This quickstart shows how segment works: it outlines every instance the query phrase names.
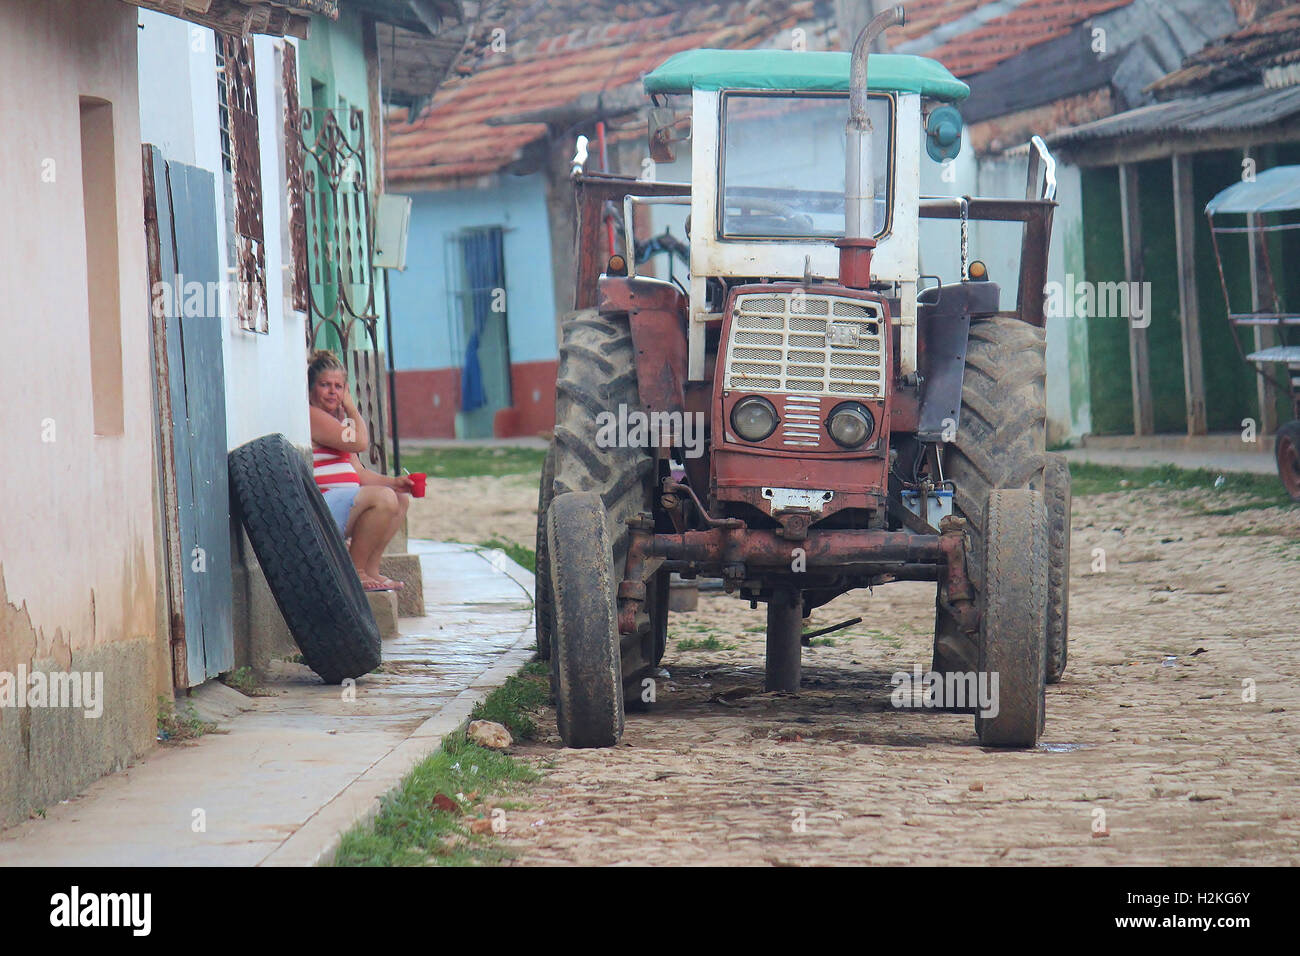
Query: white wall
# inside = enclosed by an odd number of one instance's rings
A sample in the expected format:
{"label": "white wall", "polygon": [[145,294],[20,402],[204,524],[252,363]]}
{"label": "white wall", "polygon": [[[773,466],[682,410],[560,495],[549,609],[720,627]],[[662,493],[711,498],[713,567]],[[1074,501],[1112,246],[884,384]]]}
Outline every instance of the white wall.
{"label": "white wall", "polygon": [[[226,389],[227,445],[230,449],[267,433],[282,432],[297,445],[310,443],[305,378],[306,354],[304,316],[292,310],[286,298],[286,264],[289,260],[283,142],[283,95],[277,47],[291,41],[259,36],[253,38],[260,135],[269,334],[245,332],[223,301],[221,321]],[[141,10],[139,43],[140,115],[143,141],[158,146],[167,159],[201,167],[214,174],[217,191],[218,246],[223,276],[229,278],[231,265],[226,259],[225,212],[219,134],[215,36],[212,31],[165,15]],[[189,62],[189,72],[176,70],[179,62]]]}

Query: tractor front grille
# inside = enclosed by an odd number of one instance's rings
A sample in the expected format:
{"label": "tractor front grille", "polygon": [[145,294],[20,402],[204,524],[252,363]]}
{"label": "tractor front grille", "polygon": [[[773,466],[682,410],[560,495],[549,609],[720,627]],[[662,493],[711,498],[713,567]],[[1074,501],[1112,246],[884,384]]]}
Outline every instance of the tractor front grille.
{"label": "tractor front grille", "polygon": [[798,291],[749,293],[736,296],[725,371],[726,389],[814,396],[830,395],[851,398],[879,398],[883,396],[883,336],[878,305],[872,301]]}

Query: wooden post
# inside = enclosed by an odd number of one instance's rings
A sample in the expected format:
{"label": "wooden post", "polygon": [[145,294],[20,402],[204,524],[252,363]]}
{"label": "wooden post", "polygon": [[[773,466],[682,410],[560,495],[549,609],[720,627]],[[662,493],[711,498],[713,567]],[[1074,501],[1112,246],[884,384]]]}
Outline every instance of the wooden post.
{"label": "wooden post", "polygon": [[545,203],[548,216],[557,344],[560,340],[560,324],[563,316],[574,308],[575,296],[575,275],[577,256],[577,216],[574,185],[568,176],[577,136],[561,135],[560,131],[552,128],[546,141],[547,159],[545,170]]}
{"label": "wooden post", "polygon": [[[149,144],[142,144],[145,241],[149,278],[151,330],[157,434],[154,446],[160,475],[158,494],[162,515],[160,533],[167,562],[165,573],[173,688],[188,688],[188,654],[186,637],[178,483],[176,468],[174,418],[170,385],[171,374],[167,341],[169,316],[153,306],[154,298],[162,287],[164,272],[163,224],[171,240],[171,211],[164,164],[160,150]],[[167,282],[174,287],[176,280],[174,253],[169,243],[167,250]],[[162,192],[164,223],[159,222],[159,188]],[[176,311],[175,295],[169,310]]]}
{"label": "wooden post", "polygon": [[1197,216],[1193,192],[1192,157],[1187,154],[1175,154],[1172,158],[1175,230],[1184,375],[1188,434],[1194,436],[1207,434],[1207,430],[1198,301],[1194,253],[1194,233]]}
{"label": "wooden post", "polygon": [[[1118,167],[1119,175],[1123,249],[1126,281],[1130,290],[1138,288],[1144,277],[1143,252],[1137,166],[1133,164],[1123,164]],[[1133,319],[1128,317],[1134,435],[1141,436],[1154,434],[1154,414],[1151,388],[1149,347],[1146,327],[1136,327]],[[1148,301],[1146,320],[1150,319],[1150,305]]]}
{"label": "wooden post", "polygon": [[[1273,285],[1269,274],[1264,264],[1265,256],[1262,246],[1268,240],[1264,234],[1249,234],[1248,246],[1251,287],[1251,311],[1255,313],[1276,308]],[[1262,375],[1256,375],[1257,393],[1260,412],[1257,435],[1261,437],[1275,434],[1277,429],[1276,388],[1272,380]],[[1276,329],[1257,325],[1253,327],[1254,350],[1259,351],[1277,344]],[[1260,217],[1250,213],[1247,217],[1247,225],[1252,228],[1261,224]],[[1246,159],[1256,158],[1256,151],[1248,148],[1243,152]]]}
{"label": "wooden post", "polygon": [[[1251,283],[1251,310],[1256,314],[1276,307],[1273,297],[1272,282],[1264,266],[1261,245],[1268,240],[1265,234],[1251,234],[1249,238],[1249,263]],[[1272,380],[1262,375],[1257,375],[1257,391],[1260,418],[1257,433],[1260,437],[1276,434],[1278,423],[1276,404],[1276,387]],[[1271,327],[1256,325],[1253,329],[1253,344],[1255,352],[1277,345],[1276,330]],[[1259,217],[1251,213],[1247,218],[1248,225],[1252,227],[1259,225]]]}
{"label": "wooden post", "polygon": [[[857,36],[866,25],[883,7],[881,0],[835,0],[834,13],[839,35],[839,50],[851,51]],[[883,40],[878,36],[871,49],[872,53],[884,52]]]}

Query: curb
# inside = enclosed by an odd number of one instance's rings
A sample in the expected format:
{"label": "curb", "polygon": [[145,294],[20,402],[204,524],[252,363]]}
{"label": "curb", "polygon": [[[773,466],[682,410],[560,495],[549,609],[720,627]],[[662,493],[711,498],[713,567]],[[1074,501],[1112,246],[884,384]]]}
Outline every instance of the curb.
{"label": "curb", "polygon": [[[412,768],[439,749],[443,737],[466,727],[473,708],[532,658],[533,627],[531,619],[514,643],[464,690],[422,723],[406,738],[345,787],[257,865],[294,867],[328,865],[336,852],[344,834],[355,826],[372,822],[379,811],[382,797],[399,784]],[[482,549],[477,552],[497,570],[512,580],[533,600],[533,575],[497,549]]]}

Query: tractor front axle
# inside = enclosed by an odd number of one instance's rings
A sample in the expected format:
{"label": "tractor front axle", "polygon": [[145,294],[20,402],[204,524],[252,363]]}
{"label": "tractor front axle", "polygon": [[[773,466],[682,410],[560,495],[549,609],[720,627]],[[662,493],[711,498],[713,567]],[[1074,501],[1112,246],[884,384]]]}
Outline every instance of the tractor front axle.
{"label": "tractor front axle", "polygon": [[947,601],[965,612],[962,616],[974,621],[973,594],[965,567],[965,521],[948,517],[940,533],[928,534],[904,530],[809,530],[805,539],[789,540],[778,530],[723,527],[677,533],[655,533],[648,515],[628,522],[631,534],[624,578],[618,589],[620,632],[632,633],[646,596],[646,580],[662,568],[715,574],[735,583],[751,575],[774,574],[797,580],[800,571],[832,570],[868,577],[891,575],[894,579],[937,580]]}

